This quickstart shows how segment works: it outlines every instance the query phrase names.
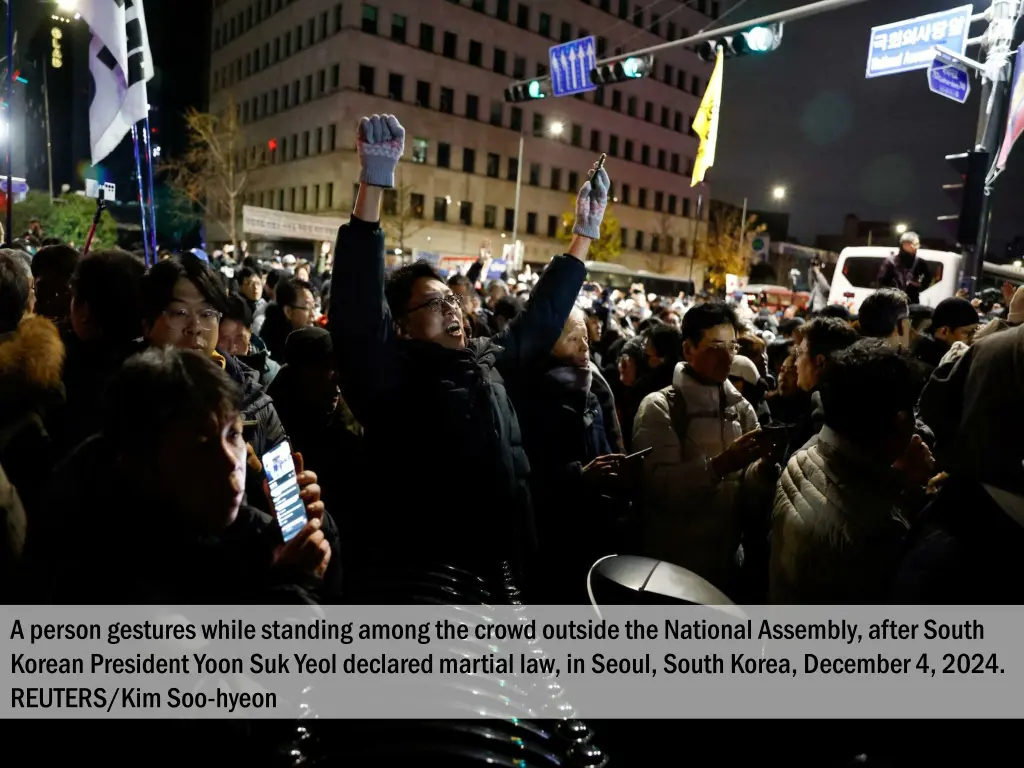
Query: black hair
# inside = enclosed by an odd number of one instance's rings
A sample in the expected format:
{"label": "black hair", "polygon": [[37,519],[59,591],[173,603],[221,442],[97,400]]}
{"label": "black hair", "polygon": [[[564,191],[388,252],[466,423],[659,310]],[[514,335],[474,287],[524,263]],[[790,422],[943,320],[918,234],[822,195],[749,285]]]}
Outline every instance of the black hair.
{"label": "black hair", "polygon": [[231,320],[239,323],[243,325],[247,328],[251,329],[253,321],[253,314],[246,300],[238,294],[230,294],[225,301],[224,320]]}
{"label": "black hair", "polygon": [[129,342],[142,336],[141,319],[142,315],[141,284],[145,271],[145,264],[132,254],[122,250],[111,249],[91,252],[79,261],[71,278],[71,289],[76,301],[88,305],[90,316],[98,326],[104,338],[114,342]]}
{"label": "black hair", "polygon": [[459,274],[455,274],[448,278],[447,285],[453,289],[457,286],[462,287],[471,287],[471,284],[469,280],[465,275]]}
{"label": "black hair", "polygon": [[858,314],[858,318],[861,334],[867,337],[880,338],[887,338],[897,331],[897,327],[900,320],[909,318],[909,303],[907,295],[902,291],[892,288],[882,288],[867,297],[862,304]]}
{"label": "black hair", "polygon": [[809,355],[813,359],[820,355],[828,356],[857,342],[859,337],[853,327],[841,320],[830,317],[817,317],[801,328],[801,335],[806,342]]}
{"label": "black hair", "polygon": [[658,324],[649,328],[646,334],[649,341],[657,356],[669,362],[678,362],[682,356],[682,334],[674,325]]}
{"label": "black hair", "polygon": [[433,279],[444,282],[437,270],[428,261],[420,260],[412,264],[401,267],[392,273],[385,286],[385,296],[392,314],[396,318],[404,316],[413,292],[415,283],[421,279]]}
{"label": "black hair", "polygon": [[33,276],[37,278],[44,277],[50,277],[65,282],[69,281],[80,259],[80,253],[71,246],[60,244],[47,246],[40,249],[33,258],[31,267]]}
{"label": "black hair", "polygon": [[14,331],[18,326],[28,307],[30,291],[30,284],[29,277],[19,256],[14,252],[4,248],[0,253],[0,334]]}
{"label": "black hair", "polygon": [[281,280],[287,276],[284,270],[275,269],[271,269],[267,275],[266,282],[266,286],[273,290]]}
{"label": "black hair", "polygon": [[726,303],[718,301],[710,301],[705,304],[694,306],[683,315],[681,332],[684,341],[689,341],[696,346],[700,343],[706,330],[722,325],[731,325],[739,334],[741,327],[734,309]]}
{"label": "black hair", "polygon": [[174,287],[180,279],[186,279],[194,285],[204,300],[214,309],[222,313],[225,311],[226,296],[217,273],[206,263],[191,253],[185,253],[157,263],[143,277],[141,286],[143,317],[149,324],[153,324],[174,298]]}
{"label": "black hair", "polygon": [[522,312],[523,308],[522,302],[518,299],[510,296],[505,296],[494,303],[493,314],[504,318],[510,321],[516,317]]}
{"label": "black hair", "polygon": [[312,286],[308,282],[291,278],[284,278],[278,283],[275,295],[275,301],[282,309],[286,307],[294,307],[299,300],[303,298],[301,294],[302,290],[309,290],[314,297],[316,293]]}
{"label": "black hair", "polygon": [[260,276],[258,271],[254,267],[244,266],[236,272],[235,276],[238,283],[240,285],[247,280],[251,278]]}
{"label": "black hair", "polygon": [[857,441],[870,442],[890,432],[897,414],[902,412],[913,418],[914,410],[921,388],[920,370],[906,353],[893,347],[882,339],[863,339],[846,349],[835,353],[825,365],[819,385],[824,413],[825,424],[841,435]]}
{"label": "black hair", "polygon": [[[114,378],[107,392],[102,424],[102,433],[117,450],[134,449],[141,442],[151,445],[172,425],[180,422],[208,418],[211,414],[225,420],[238,413],[241,401],[241,389],[209,356],[194,351],[153,347],[127,360]],[[145,413],[145,418],[140,420],[139,415]]]}
{"label": "black hair", "polygon": [[827,306],[816,313],[816,317],[833,317],[847,322],[851,322],[852,316],[850,310],[843,305],[833,304]]}

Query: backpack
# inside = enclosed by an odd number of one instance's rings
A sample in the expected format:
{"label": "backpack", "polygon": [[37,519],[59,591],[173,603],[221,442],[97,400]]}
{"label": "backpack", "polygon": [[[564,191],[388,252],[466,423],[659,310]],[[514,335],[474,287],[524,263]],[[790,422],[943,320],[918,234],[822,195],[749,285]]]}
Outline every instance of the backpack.
{"label": "backpack", "polygon": [[689,420],[685,399],[680,391],[673,386],[670,385],[661,390],[667,401],[671,423],[682,447],[686,443]]}

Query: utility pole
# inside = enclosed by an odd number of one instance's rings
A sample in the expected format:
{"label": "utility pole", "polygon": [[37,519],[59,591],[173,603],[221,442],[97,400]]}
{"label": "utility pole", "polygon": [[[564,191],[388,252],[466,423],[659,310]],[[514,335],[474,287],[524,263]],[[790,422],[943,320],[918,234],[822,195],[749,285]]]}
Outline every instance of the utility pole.
{"label": "utility pole", "polygon": [[54,198],[53,170],[52,159],[52,152],[49,93],[47,73],[48,63],[44,58],[41,65],[43,76],[43,87],[46,137],[49,191],[51,202]]}

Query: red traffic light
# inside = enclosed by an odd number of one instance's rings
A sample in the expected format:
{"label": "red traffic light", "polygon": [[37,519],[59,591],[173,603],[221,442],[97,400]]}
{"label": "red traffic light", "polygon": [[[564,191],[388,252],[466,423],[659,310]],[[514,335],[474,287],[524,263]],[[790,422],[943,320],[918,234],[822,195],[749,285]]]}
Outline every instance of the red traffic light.
{"label": "red traffic light", "polygon": [[268,147],[269,151],[276,151],[278,145],[276,139],[270,139],[268,142]]}

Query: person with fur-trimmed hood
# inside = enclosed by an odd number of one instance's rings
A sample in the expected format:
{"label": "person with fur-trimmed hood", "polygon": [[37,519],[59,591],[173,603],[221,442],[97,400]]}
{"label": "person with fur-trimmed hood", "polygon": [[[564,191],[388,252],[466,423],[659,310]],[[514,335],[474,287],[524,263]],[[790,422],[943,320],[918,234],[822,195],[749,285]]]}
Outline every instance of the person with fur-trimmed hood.
{"label": "person with fur-trimmed hood", "polygon": [[65,352],[58,330],[52,321],[29,313],[31,287],[28,275],[14,252],[3,249],[0,253],[0,405],[0,463],[19,495],[30,518],[36,509],[54,461],[49,422],[64,404],[64,396],[61,375]]}

